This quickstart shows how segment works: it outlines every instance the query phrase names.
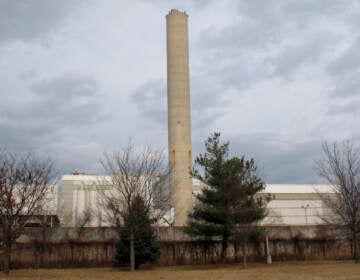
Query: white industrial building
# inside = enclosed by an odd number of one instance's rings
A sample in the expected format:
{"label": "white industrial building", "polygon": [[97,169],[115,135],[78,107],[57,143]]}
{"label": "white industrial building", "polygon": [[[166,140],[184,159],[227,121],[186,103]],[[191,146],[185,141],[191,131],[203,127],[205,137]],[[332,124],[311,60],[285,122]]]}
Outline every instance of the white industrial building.
{"label": "white industrial building", "polygon": [[[322,217],[332,214],[329,210],[323,203],[319,197],[318,193],[328,194],[332,194],[332,188],[328,185],[282,184],[268,184],[263,192],[265,194],[270,194],[272,198],[268,205],[269,212],[267,217],[261,224],[282,225],[315,225],[323,223]],[[63,175],[61,181],[61,188],[59,216],[64,225],[69,226],[74,226],[80,220],[83,213],[91,208],[93,214],[93,218],[87,226],[108,226],[109,224],[104,221],[104,210],[98,203],[100,194],[99,190],[111,192],[111,176],[82,175]],[[200,192],[205,185],[197,179],[193,179],[193,203],[195,203],[195,195]],[[171,224],[173,211],[169,211],[166,218],[167,222],[161,225]]]}
{"label": "white industrial building", "polygon": [[280,225],[315,225],[324,223],[323,219],[333,214],[330,210],[319,197],[319,194],[324,194],[328,195],[333,193],[332,187],[328,185],[291,184],[270,184],[266,186],[264,193],[271,195],[272,199],[268,204],[269,213],[267,217],[263,222],[263,224]]}
{"label": "white industrial building", "polygon": [[111,178],[110,176],[82,175],[63,175],[61,179],[60,190],[61,188],[61,194],[59,198],[59,216],[61,221],[64,226],[73,226],[77,225],[82,216],[85,212],[90,210],[92,214],[92,218],[87,226],[105,226],[103,219],[103,209],[99,206],[100,191],[111,191],[112,187]]}

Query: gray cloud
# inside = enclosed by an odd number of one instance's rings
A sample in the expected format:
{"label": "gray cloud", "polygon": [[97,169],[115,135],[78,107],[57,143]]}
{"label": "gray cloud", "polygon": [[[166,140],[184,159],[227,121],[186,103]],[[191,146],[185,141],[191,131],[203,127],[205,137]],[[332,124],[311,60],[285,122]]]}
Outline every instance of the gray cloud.
{"label": "gray cloud", "polygon": [[340,97],[344,97],[359,96],[360,92],[360,79],[359,81],[360,73],[360,68],[357,72],[354,68],[354,72],[348,74],[344,76],[340,76],[334,79],[334,84],[333,88],[330,92],[332,96]]}
{"label": "gray cloud", "polygon": [[329,108],[328,113],[330,115],[344,114],[355,115],[360,115],[360,100],[353,100],[349,101],[344,103],[346,104],[337,104],[333,105]]}
{"label": "gray cloud", "polygon": [[[322,32],[320,33],[311,34],[307,40],[290,45],[286,45],[281,48],[280,52],[276,55],[268,59],[274,69],[272,75],[276,77],[292,77],[298,71],[300,67],[308,65],[310,67],[316,63],[330,51],[332,50],[332,45],[338,39],[330,32]],[[320,40],[323,44],[318,44]]]}
{"label": "gray cloud", "polygon": [[348,25],[349,23],[343,19],[349,17],[350,8],[344,10],[342,1],[300,1],[289,1],[285,2],[271,1],[242,1],[237,3],[237,16],[234,22],[220,29],[212,26],[201,32],[198,40],[199,48],[205,50],[202,54],[203,60],[209,61],[206,66],[211,77],[216,78],[226,85],[232,86],[241,91],[261,81],[272,77],[285,79],[294,78],[304,65],[311,68],[306,72],[312,71],[315,64],[319,63],[333,52],[337,44],[344,40],[344,36],[340,31],[332,29],[330,24]]}
{"label": "gray cloud", "polygon": [[330,63],[328,67],[328,72],[332,75],[337,75],[344,76],[354,71],[355,70],[359,70],[360,66],[360,51],[359,53],[360,45],[360,36],[358,36],[353,42],[346,50],[342,52],[340,56]]}
{"label": "gray cloud", "polygon": [[101,105],[101,94],[96,81],[90,77],[77,76],[68,74],[48,81],[41,81],[34,84],[29,88],[37,95],[36,101],[38,101],[32,106],[30,115],[36,116],[44,120],[48,120],[53,125],[78,125],[95,123],[102,118],[100,111]]}
{"label": "gray cloud", "polygon": [[[147,2],[152,2],[154,5],[159,6],[166,7],[169,9],[177,9],[182,10],[186,8],[204,9],[205,8],[210,5],[217,2],[216,0],[191,0],[185,1],[182,3],[176,3],[176,7],[175,4],[170,4],[165,2],[161,0],[147,0]],[[179,6],[180,4],[180,8]]]}
{"label": "gray cloud", "polygon": [[[265,92],[252,99],[254,104],[245,103],[260,115],[268,115],[262,118],[269,124],[268,131],[275,130],[271,133],[263,131],[263,125],[255,124],[251,130],[258,133],[245,132],[239,135],[242,127],[237,125],[238,115],[228,116],[232,103],[242,104],[242,98],[249,100],[250,89],[258,89],[261,82],[266,82],[261,89],[271,92],[281,89],[284,81],[292,92],[299,92],[299,98],[302,91],[291,89],[297,87],[302,88],[304,81],[320,81],[320,88],[303,87],[305,91],[312,90],[315,96],[320,96],[320,92],[329,88],[329,84],[323,83],[327,78],[327,67],[337,54],[339,62],[332,62],[334,69],[341,70],[341,59],[351,61],[351,56],[358,56],[355,52],[341,50],[352,38],[353,24],[350,20],[357,2],[350,3],[345,8],[342,1],[289,1],[285,2],[271,1],[239,1],[234,5],[237,9],[228,13],[234,19],[226,24],[211,24],[206,28],[199,31],[191,57],[196,57],[196,64],[192,67],[191,88],[194,155],[203,148],[202,140],[214,126],[226,134],[239,136],[229,138],[234,153],[247,155],[255,158],[268,183],[312,183],[320,181],[313,169],[315,159],[320,155],[322,138],[315,134],[313,128],[323,121],[331,127],[337,127],[329,120],[322,120],[322,113],[314,108],[314,113],[312,125],[305,129],[307,124],[295,115],[290,117],[288,110],[280,111],[289,106],[282,99],[276,100],[277,106],[270,106],[275,100],[270,100]],[[355,79],[354,65],[344,63],[344,70],[350,73],[343,83],[341,91],[347,86],[347,92],[353,92],[358,86]],[[294,119],[294,126],[298,126],[299,131],[290,138],[285,136],[287,128],[277,131],[286,118]],[[331,106],[324,113],[335,117],[351,109],[356,110],[355,106],[340,106],[336,108]],[[232,124],[223,127],[231,127],[231,130],[223,130],[221,120],[225,115]],[[259,111],[256,98],[262,98],[261,104],[269,103],[264,112]],[[333,139],[335,133],[326,132],[321,137]],[[281,97],[283,93],[269,95]],[[296,102],[296,97],[286,99]],[[281,80],[276,84],[271,80]],[[299,108],[299,116],[303,109]],[[313,101],[319,102],[320,98]],[[255,127],[260,125],[261,129]],[[233,108],[232,113],[236,112]]]}
{"label": "gray cloud", "polygon": [[191,81],[191,95],[192,123],[192,127],[196,130],[203,129],[208,127],[218,119],[224,115],[224,111],[226,107],[230,102],[229,97],[227,93],[227,89],[221,84],[209,79],[204,76],[193,76]]}
{"label": "gray cloud", "polygon": [[[230,154],[238,156],[245,155],[246,158],[253,158],[258,167],[259,175],[264,179],[266,183],[315,183],[321,181],[314,169],[316,160],[321,156],[321,140],[315,139],[302,142],[289,140],[285,140],[283,135],[278,135],[266,133],[258,133],[256,134],[239,134],[235,136],[228,137],[222,134],[223,141],[229,140],[230,144]],[[204,152],[203,142],[196,141],[194,144],[195,152]]]}
{"label": "gray cloud", "polygon": [[316,31],[322,26],[322,21],[334,20],[334,16],[337,18],[344,14],[344,6],[342,1],[304,1],[288,1],[284,2],[255,0],[256,1],[240,1],[236,2],[236,21],[229,25],[219,30],[212,26],[200,34],[200,40],[206,44],[209,49],[217,49],[220,45],[222,50],[228,50],[237,47],[237,52],[241,52],[244,48],[259,49],[268,49],[288,38],[292,38],[303,35],[309,32]]}
{"label": "gray cloud", "polygon": [[138,107],[139,111],[144,118],[150,118],[159,123],[167,125],[167,97],[166,84],[164,80],[160,79],[159,80],[151,81],[146,83],[142,85],[131,94],[131,99]]}
{"label": "gray cloud", "polygon": [[[229,102],[225,93],[226,89],[221,84],[217,84],[206,80],[205,77],[195,76],[191,78],[191,102],[192,124],[193,128],[200,129],[212,123],[224,114],[223,110]],[[131,101],[136,104],[141,115],[146,119],[151,119],[159,124],[163,126],[167,126],[167,95],[166,84],[164,80],[160,79],[160,80],[151,81],[142,85],[131,94]]]}
{"label": "gray cloud", "polygon": [[31,86],[31,90],[32,90],[42,97],[51,96],[55,97],[56,96],[67,99],[82,96],[92,97],[98,93],[97,84],[93,78],[77,76],[72,74],[67,74],[60,77],[50,80],[41,81],[36,83]]}
{"label": "gray cloud", "polygon": [[259,155],[260,163],[260,167],[263,168],[267,181],[271,183],[315,183],[320,181],[320,179],[317,175],[314,169],[315,167],[315,160],[321,155],[321,144],[319,140],[313,140],[313,141],[302,143],[293,143],[289,141],[287,147],[278,146],[266,147],[269,149],[275,149],[275,155],[270,156],[265,152],[261,155]]}
{"label": "gray cloud", "polygon": [[333,87],[330,93],[332,96],[341,97],[345,97],[358,96],[360,93],[360,79],[359,81],[360,73],[360,36],[358,36],[354,42],[334,60],[328,65],[327,70],[329,74],[333,77]]}
{"label": "gray cloud", "polygon": [[267,182],[316,182],[317,178],[312,172],[313,158],[317,155],[323,137],[331,140],[349,138],[358,130],[358,104],[360,65],[358,48],[360,35],[359,25],[360,5],[358,1],[325,0],[285,1],[185,1],[176,4],[160,1],[90,1],[83,5],[83,1],[21,1],[2,0],[0,4],[0,46],[3,51],[0,61],[0,136],[0,146],[17,151],[35,149],[56,157],[62,170],[66,172],[75,168],[83,170],[96,170],[97,161],[104,149],[115,149],[127,142],[129,137],[140,140],[135,144],[166,145],[166,85],[165,14],[172,7],[187,11],[189,18],[191,70],[192,134],[194,156],[203,148],[202,142],[211,130],[216,129],[228,136],[234,153],[255,157]]}
{"label": "gray cloud", "polygon": [[67,140],[49,143],[50,144],[42,148],[40,152],[43,154],[48,154],[55,160],[56,170],[59,176],[71,173],[75,170],[80,172],[91,173],[99,173],[104,172],[99,161],[102,156],[104,151],[104,147],[100,144],[93,141],[89,141],[85,143],[84,141],[78,141],[71,139],[72,140]]}
{"label": "gray cloud", "polygon": [[33,1],[19,0],[14,1],[12,0],[2,0],[0,3],[0,42],[19,40],[27,41],[39,37],[44,34],[50,32],[54,27],[58,23],[71,11],[81,3],[78,1],[74,1],[64,0],[60,1],[42,0]]}
{"label": "gray cloud", "polygon": [[0,124],[1,146],[5,147],[11,150],[24,150],[45,145],[50,142],[59,141],[64,138],[63,130],[69,130],[70,127],[79,128],[79,126],[91,125],[101,120],[102,116],[99,109],[101,104],[97,98],[99,91],[95,81],[91,78],[79,77],[81,78],[72,77],[68,79],[65,76],[47,81],[39,82],[30,87],[36,95],[28,94],[27,100],[20,100],[11,104],[0,104],[1,118]]}

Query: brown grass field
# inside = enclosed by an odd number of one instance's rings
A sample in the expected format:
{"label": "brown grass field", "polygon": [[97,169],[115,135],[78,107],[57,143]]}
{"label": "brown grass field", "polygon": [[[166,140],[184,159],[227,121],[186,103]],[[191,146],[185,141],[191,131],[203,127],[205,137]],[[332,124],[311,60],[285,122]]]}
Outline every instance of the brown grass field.
{"label": "brown grass field", "polygon": [[271,265],[261,264],[249,264],[248,268],[244,270],[240,265],[217,265],[195,266],[182,266],[145,268],[135,272],[119,270],[112,268],[92,268],[70,269],[50,269],[28,270],[15,270],[11,271],[10,276],[5,278],[0,275],[0,279],[121,279],[132,280],[159,279],[180,280],[184,279],[191,280],[234,279],[270,279],[288,280],[295,279],[360,279],[360,265],[349,261],[335,261],[331,262],[278,262]]}

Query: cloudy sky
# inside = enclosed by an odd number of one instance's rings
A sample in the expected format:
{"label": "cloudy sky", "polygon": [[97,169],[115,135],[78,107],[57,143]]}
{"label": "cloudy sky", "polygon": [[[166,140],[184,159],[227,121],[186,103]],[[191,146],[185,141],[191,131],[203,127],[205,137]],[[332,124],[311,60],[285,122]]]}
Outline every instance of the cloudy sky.
{"label": "cloudy sky", "polygon": [[165,16],[171,7],[185,10],[189,15],[192,121],[192,137],[194,156],[202,151],[204,141],[211,132],[220,131],[224,140],[229,140],[232,153],[255,158],[264,179],[269,183],[315,183],[320,181],[313,170],[315,159],[320,155],[322,142],[349,139],[360,144],[360,2],[348,0],[286,1],[214,1],[197,0],[189,1],[126,1],[34,0],[26,1],[0,0],[0,148],[15,152],[33,151],[43,156],[50,156],[55,160],[59,174],[68,173],[76,169],[88,172],[102,172],[98,162],[104,151],[110,152],[126,145],[130,137],[136,146],[147,145],[167,149],[166,56]]}

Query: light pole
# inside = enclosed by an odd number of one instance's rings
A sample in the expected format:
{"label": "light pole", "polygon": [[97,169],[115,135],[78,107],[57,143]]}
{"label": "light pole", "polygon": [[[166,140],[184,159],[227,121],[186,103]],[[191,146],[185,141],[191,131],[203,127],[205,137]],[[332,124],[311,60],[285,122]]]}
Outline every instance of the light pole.
{"label": "light pole", "polygon": [[304,205],[301,207],[304,208],[305,214],[305,218],[306,226],[308,224],[307,209],[311,206],[308,204]]}

